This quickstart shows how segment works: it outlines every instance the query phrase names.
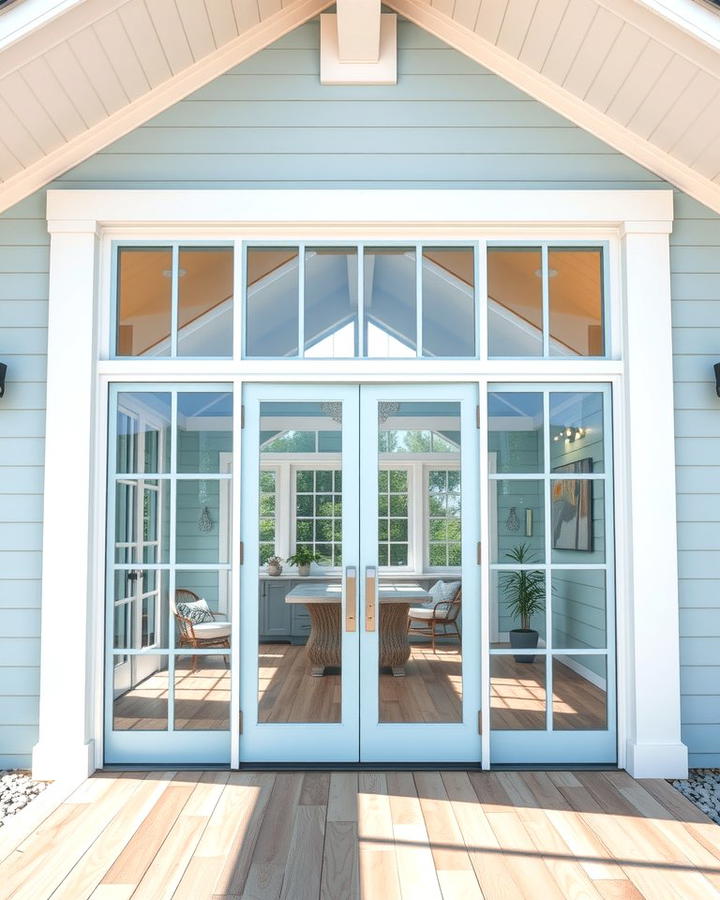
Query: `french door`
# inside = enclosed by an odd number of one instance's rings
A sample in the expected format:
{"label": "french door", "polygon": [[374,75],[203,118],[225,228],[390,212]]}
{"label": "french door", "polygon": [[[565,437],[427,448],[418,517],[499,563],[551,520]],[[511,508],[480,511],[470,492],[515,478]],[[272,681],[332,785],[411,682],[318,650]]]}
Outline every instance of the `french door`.
{"label": "french door", "polygon": [[[244,540],[241,697],[243,728],[240,744],[241,760],[249,762],[479,762],[481,749],[478,721],[480,705],[480,588],[477,554],[479,535],[479,475],[476,421],[477,387],[473,385],[329,386],[249,385],[244,390],[245,421],[242,468],[242,527]],[[299,574],[303,551],[312,558],[309,575]],[[282,575],[269,563],[274,556],[282,556]]]}

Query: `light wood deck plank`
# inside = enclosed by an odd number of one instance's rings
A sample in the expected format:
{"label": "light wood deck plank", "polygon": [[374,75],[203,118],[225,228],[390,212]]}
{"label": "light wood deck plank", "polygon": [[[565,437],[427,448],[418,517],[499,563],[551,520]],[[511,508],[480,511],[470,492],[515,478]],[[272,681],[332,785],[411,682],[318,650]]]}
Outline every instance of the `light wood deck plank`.
{"label": "light wood deck plank", "polygon": [[263,773],[225,772],[103,774],[91,779],[42,821],[0,866],[0,897],[52,900],[170,900],[266,900],[333,900],[484,897],[493,900],[552,898],[635,900],[639,898],[707,898],[720,896],[720,829],[664,781],[638,781],[622,772],[403,772]]}

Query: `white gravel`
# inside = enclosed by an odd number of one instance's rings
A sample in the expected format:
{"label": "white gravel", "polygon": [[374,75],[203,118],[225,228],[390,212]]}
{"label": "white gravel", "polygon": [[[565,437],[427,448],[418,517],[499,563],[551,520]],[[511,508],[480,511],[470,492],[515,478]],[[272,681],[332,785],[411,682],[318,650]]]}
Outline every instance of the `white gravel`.
{"label": "white gravel", "polygon": [[671,781],[672,785],[716,823],[720,825],[720,769],[715,768],[711,769],[690,769],[688,779]]}
{"label": "white gravel", "polygon": [[8,818],[14,815],[26,806],[47,787],[47,782],[34,782],[29,773],[21,771],[0,771],[0,829]]}

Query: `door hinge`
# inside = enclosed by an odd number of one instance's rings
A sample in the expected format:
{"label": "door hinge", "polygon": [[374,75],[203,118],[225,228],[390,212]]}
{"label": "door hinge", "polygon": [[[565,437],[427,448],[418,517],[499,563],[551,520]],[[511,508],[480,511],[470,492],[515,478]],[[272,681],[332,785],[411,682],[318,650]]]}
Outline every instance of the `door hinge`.
{"label": "door hinge", "polygon": [[478,734],[482,734],[482,711],[478,709],[477,718]]}
{"label": "door hinge", "polygon": [[239,710],[239,734],[243,734],[243,712]]}
{"label": "door hinge", "polygon": [[244,563],[244,542],[240,540],[239,545],[239,564],[242,566]]}
{"label": "door hinge", "polygon": [[476,407],[476,428],[480,428],[481,426],[480,413],[480,407],[478,404]]}
{"label": "door hinge", "polygon": [[482,542],[478,540],[477,545],[477,564],[480,565],[482,564]]}
{"label": "door hinge", "polygon": [[240,414],[240,426],[242,430],[245,426],[245,405],[241,403]]}

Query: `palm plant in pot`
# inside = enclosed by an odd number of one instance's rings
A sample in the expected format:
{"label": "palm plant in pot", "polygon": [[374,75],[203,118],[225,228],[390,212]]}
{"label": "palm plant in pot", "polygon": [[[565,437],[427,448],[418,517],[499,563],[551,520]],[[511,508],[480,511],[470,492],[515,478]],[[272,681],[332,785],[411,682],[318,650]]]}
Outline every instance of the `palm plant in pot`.
{"label": "palm plant in pot", "polygon": [[304,577],[309,575],[311,564],[319,561],[321,557],[310,548],[306,546],[301,546],[296,549],[295,554],[289,557],[286,561],[291,565],[297,566],[298,574]]}
{"label": "palm plant in pot", "polygon": [[[502,589],[510,615],[520,623],[520,628],[509,630],[510,646],[519,649],[528,649],[538,647],[538,632],[530,627],[532,616],[544,611],[545,589],[545,579],[543,571],[520,569],[503,574]],[[504,555],[518,565],[525,565],[537,562],[528,544],[522,544],[513,548]],[[534,655],[514,655],[515,662],[533,663],[535,659]]]}

